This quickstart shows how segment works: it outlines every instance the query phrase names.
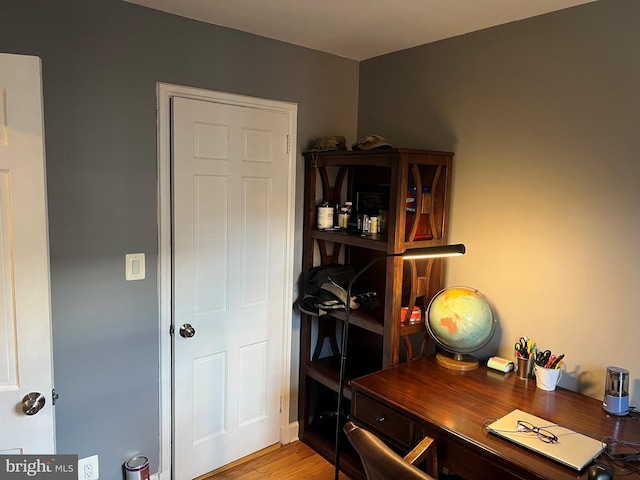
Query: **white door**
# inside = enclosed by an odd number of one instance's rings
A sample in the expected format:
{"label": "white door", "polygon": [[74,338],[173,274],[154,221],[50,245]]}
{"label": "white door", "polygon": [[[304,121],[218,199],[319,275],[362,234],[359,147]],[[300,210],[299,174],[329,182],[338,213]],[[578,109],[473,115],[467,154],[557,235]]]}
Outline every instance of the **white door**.
{"label": "white door", "polygon": [[[0,426],[0,453],[46,454],[55,453],[54,432],[54,410],[52,406],[52,362],[48,239],[46,201],[42,92],[40,58],[0,53]],[[43,394],[44,406],[36,413],[28,415],[23,412],[23,398],[31,392]]]}
{"label": "white door", "polygon": [[285,315],[286,277],[290,206],[288,202],[289,156],[287,152],[288,119],[281,113],[260,109],[174,97],[172,108],[173,273],[174,377],[174,470],[176,479],[191,479],[279,441],[283,361],[282,331]]}

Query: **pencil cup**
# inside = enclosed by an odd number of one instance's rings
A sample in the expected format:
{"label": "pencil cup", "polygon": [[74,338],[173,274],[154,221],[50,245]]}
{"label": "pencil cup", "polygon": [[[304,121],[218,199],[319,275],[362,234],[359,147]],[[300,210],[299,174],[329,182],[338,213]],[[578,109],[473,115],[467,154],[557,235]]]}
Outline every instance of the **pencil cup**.
{"label": "pencil cup", "polygon": [[532,378],[532,371],[534,363],[532,358],[517,357],[517,374],[519,378],[524,379],[528,379]]}
{"label": "pencil cup", "polygon": [[540,366],[536,364],[535,369],[536,383],[537,387],[543,390],[552,391],[556,388],[562,376],[562,370],[559,368],[545,368]]}

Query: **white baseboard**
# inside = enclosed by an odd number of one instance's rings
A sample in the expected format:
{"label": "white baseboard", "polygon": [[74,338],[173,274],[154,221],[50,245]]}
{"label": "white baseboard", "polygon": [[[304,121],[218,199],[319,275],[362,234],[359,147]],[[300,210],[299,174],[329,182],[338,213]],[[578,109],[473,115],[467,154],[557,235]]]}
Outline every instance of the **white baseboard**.
{"label": "white baseboard", "polygon": [[282,427],[281,426],[280,439],[280,443],[284,445],[292,442],[298,440],[299,423],[296,421]]}
{"label": "white baseboard", "polygon": [[[280,432],[280,444],[285,445],[291,443],[298,440],[299,427],[299,423],[296,421],[281,427]],[[169,480],[169,471],[165,472],[160,472],[150,475],[150,480],[158,480],[162,479]]]}

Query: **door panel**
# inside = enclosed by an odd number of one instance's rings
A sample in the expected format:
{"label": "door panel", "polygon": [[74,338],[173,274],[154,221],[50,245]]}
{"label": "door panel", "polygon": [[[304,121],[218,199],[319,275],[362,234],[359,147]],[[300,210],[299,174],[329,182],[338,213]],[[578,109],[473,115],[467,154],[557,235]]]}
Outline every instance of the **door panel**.
{"label": "door panel", "polygon": [[[42,454],[55,453],[54,430],[54,411],[52,405],[52,363],[48,231],[46,203],[42,93],[40,60],[36,57],[0,54],[0,423],[2,430],[0,437],[0,452],[7,453]],[[32,392],[43,393],[45,400],[44,408],[29,417],[22,410],[23,397]]]}
{"label": "door panel", "polygon": [[280,397],[282,393],[282,320],[285,314],[284,293],[288,255],[287,251],[289,159],[286,149],[288,123],[285,115],[266,110],[174,97],[172,115],[173,267],[174,310],[173,319],[176,333],[187,322],[197,331],[192,338],[174,335],[174,466],[176,478],[194,478],[279,441]]}
{"label": "door panel", "polygon": [[[241,307],[247,307],[253,305],[265,305],[269,298],[269,258],[271,246],[269,242],[270,234],[269,230],[271,205],[270,200],[273,194],[270,179],[244,178],[242,182],[243,195],[241,216],[242,224],[242,238],[244,244],[251,247],[242,250],[241,300]],[[251,241],[252,238],[265,240],[263,241]]]}
{"label": "door panel", "polygon": [[[223,176],[205,176],[195,175],[194,180],[194,258],[199,259],[194,264],[194,304],[195,315],[204,315],[223,310],[227,304],[226,292],[228,283],[227,266],[229,262],[228,253],[228,238],[226,234],[228,230],[228,204],[227,200],[229,193],[228,178]],[[217,292],[213,296],[210,292]],[[210,208],[213,204],[216,208]],[[183,265],[186,271],[187,266]]]}

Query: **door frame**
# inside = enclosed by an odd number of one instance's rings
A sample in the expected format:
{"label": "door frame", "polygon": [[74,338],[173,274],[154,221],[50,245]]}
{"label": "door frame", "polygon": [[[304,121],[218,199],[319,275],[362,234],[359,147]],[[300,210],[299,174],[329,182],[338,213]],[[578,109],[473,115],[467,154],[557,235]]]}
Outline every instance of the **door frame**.
{"label": "door frame", "polygon": [[285,284],[291,287],[285,289],[283,303],[285,307],[282,322],[282,366],[280,444],[289,443],[297,438],[297,422],[289,423],[292,329],[294,252],[294,214],[295,192],[297,114],[297,104],[290,103],[158,82],[157,87],[158,217],[158,268],[160,367],[160,431],[161,437],[159,471],[158,475],[161,480],[170,480],[172,473],[172,365],[172,337],[170,331],[172,324],[172,302],[171,187],[171,123],[170,108],[171,98],[178,97],[261,109],[286,114],[288,121],[288,163],[289,167],[288,184],[288,211],[287,215]]}

